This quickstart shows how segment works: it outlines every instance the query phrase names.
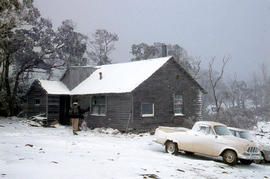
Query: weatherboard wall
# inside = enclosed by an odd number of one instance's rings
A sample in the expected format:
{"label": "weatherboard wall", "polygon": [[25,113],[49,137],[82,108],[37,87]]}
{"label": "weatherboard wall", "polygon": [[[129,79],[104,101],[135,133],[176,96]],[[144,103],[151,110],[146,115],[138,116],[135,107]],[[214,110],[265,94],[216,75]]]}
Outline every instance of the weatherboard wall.
{"label": "weatherboard wall", "polygon": [[[139,130],[144,130],[155,129],[156,127],[161,125],[172,126],[191,127],[195,121],[199,120],[201,116],[200,115],[201,106],[200,95],[200,90],[196,83],[191,78],[174,60],[170,60],[149,78],[145,81],[132,92],[133,98],[133,119],[130,127]],[[174,94],[178,94],[183,95],[183,104],[184,102],[183,116],[175,116],[174,113],[173,100]],[[154,103],[154,117],[142,117],[141,112],[141,103]]]}
{"label": "weatherboard wall", "polygon": [[[47,92],[43,89],[38,81],[35,81],[32,85],[30,89],[27,94],[27,101],[28,99],[27,106],[27,116],[29,117],[34,116],[40,114],[46,114],[49,121],[50,120],[59,120],[60,106],[60,95],[53,95],[47,94]],[[39,105],[35,104],[35,100],[37,99],[40,99],[40,103]]]}
{"label": "weatherboard wall", "polygon": [[[27,94],[27,115],[28,117],[43,113],[46,113],[47,102],[46,99],[46,92],[40,85],[36,80],[32,85]],[[40,99],[40,104],[38,105],[35,104],[35,99]]]}
{"label": "weatherboard wall", "polygon": [[87,95],[79,96],[79,102],[82,110],[86,110],[89,106],[90,109],[87,116],[87,121],[88,125],[90,128],[101,127],[109,127],[118,129],[122,131],[125,131],[128,127],[131,119],[132,113],[132,109],[131,96],[132,95],[124,93],[126,94],[100,94],[98,95],[105,96],[106,96],[106,114],[104,115],[91,115],[92,111],[91,100],[93,96],[99,96],[97,95]]}
{"label": "weatherboard wall", "polygon": [[53,120],[59,120],[60,110],[60,96],[58,95],[48,95],[48,100],[47,98],[48,104],[48,120],[52,121]]}

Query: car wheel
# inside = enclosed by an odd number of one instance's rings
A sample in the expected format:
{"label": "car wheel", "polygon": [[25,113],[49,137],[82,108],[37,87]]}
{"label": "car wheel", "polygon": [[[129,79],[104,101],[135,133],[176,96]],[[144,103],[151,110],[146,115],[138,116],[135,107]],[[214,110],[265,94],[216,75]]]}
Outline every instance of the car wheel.
{"label": "car wheel", "polygon": [[240,162],[245,165],[249,165],[254,161],[250,160],[240,159]]}
{"label": "car wheel", "polygon": [[255,160],[253,161],[257,164],[263,164],[264,162],[264,160]]}
{"label": "car wheel", "polygon": [[261,163],[267,163],[266,157],[265,156],[263,152],[261,152],[261,154],[263,158],[263,160],[261,160]]}
{"label": "car wheel", "polygon": [[234,151],[230,150],[227,150],[223,153],[222,158],[223,156],[223,161],[227,164],[232,165],[236,165],[238,160],[237,157],[236,153]]}
{"label": "car wheel", "polygon": [[263,158],[262,160],[255,160],[253,161],[257,164],[262,164],[267,163],[265,156],[263,152],[261,152],[261,154]]}
{"label": "car wheel", "polygon": [[178,148],[176,143],[169,141],[168,141],[165,146],[165,148],[166,152],[172,154],[176,155],[178,152]]}

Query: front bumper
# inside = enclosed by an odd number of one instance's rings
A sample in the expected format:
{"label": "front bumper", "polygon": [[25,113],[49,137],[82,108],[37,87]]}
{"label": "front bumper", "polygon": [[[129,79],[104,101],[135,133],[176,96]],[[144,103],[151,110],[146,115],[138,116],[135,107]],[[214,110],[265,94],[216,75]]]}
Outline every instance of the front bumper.
{"label": "front bumper", "polygon": [[238,157],[239,159],[252,160],[263,160],[263,158],[261,154],[259,153],[242,153],[244,154],[239,154]]}

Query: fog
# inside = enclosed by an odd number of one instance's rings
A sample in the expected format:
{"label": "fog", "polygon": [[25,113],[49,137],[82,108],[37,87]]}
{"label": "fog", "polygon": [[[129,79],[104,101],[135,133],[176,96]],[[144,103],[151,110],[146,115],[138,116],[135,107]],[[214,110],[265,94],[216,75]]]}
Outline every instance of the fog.
{"label": "fog", "polygon": [[270,0],[175,0],[116,0],[112,1],[108,0],[80,0],[76,1],[72,0],[35,0],[35,4],[41,12],[42,16],[51,19],[55,26],[59,26],[61,22],[66,19],[71,19],[76,23],[78,31],[89,35],[97,29],[106,29],[119,35],[119,40],[116,44],[116,49],[111,56],[114,63],[128,61],[132,56],[130,53],[131,45],[135,43],[145,42],[151,44],[154,42],[162,42],[174,44],[178,44],[187,50],[189,55],[201,58],[203,67],[207,67],[209,59],[214,56],[221,61],[222,57],[229,56],[230,60],[226,68],[226,76],[232,76],[236,73],[239,79],[246,79],[250,77],[250,74],[259,69],[260,64],[265,63],[270,70]]}

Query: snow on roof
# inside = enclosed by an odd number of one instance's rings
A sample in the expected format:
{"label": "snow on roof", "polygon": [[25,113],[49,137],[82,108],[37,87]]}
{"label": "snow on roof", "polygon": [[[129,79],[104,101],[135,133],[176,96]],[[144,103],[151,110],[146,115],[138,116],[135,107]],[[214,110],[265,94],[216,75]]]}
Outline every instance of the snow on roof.
{"label": "snow on roof", "polygon": [[67,88],[65,84],[60,81],[56,81],[42,80],[37,80],[41,83],[40,84],[45,91],[49,94],[61,94],[65,95],[63,94],[69,95],[70,93],[69,89]]}
{"label": "snow on roof", "polygon": [[71,94],[76,95],[91,94],[114,93],[125,93],[130,92],[133,90],[152,75],[155,72],[168,61],[172,57],[164,57],[162,58],[158,58],[154,59],[137,61],[133,62],[114,64],[97,66],[97,70],[91,75],[71,91]]}

